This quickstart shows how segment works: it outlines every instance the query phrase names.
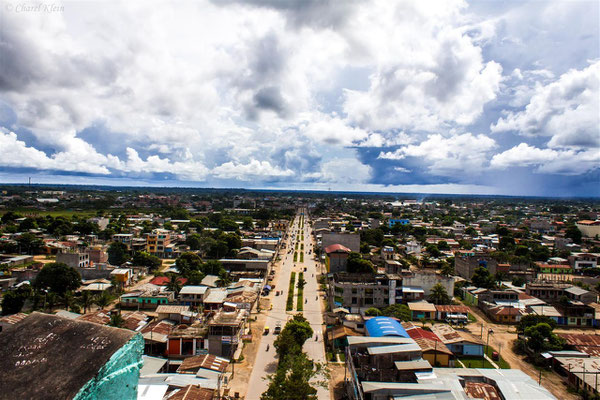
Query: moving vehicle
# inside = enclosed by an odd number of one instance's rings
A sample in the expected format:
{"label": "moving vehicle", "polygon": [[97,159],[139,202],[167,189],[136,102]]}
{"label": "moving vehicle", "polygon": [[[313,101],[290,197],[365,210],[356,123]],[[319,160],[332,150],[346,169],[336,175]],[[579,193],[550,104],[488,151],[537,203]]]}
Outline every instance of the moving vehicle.
{"label": "moving vehicle", "polygon": [[266,335],[268,334],[270,330],[268,326],[266,326],[265,325],[263,334]]}
{"label": "moving vehicle", "polygon": [[274,334],[277,335],[281,332],[281,323],[279,322],[278,321],[274,330]]}

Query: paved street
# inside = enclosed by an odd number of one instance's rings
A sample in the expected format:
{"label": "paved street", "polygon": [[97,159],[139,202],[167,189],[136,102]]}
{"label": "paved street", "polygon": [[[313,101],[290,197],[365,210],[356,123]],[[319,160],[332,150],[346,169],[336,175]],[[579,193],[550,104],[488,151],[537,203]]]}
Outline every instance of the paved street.
{"label": "paved street", "polygon": [[[305,220],[304,231],[305,238],[304,257],[304,263],[297,262],[295,267],[293,260],[293,251],[289,253],[290,249],[294,249],[295,240],[300,240],[300,235],[296,233],[299,226],[300,219],[298,215],[289,231],[289,235],[286,245],[286,252],[275,281],[276,289],[283,292],[278,296],[271,294],[273,309],[268,312],[266,325],[270,328],[269,335],[262,335],[257,355],[248,386],[246,400],[257,400],[267,388],[268,382],[264,379],[267,375],[275,372],[278,361],[273,343],[276,338],[273,332],[277,322],[281,322],[282,329],[288,319],[292,317],[296,312],[286,312],[285,308],[291,271],[296,271],[296,277],[303,267],[308,268],[304,275],[305,282],[304,296],[307,300],[303,312],[318,337],[316,341],[314,336],[305,343],[304,349],[310,358],[318,362],[325,362],[325,357],[322,333],[322,309],[319,301],[314,301],[318,290],[316,266],[313,258],[314,254],[307,254],[312,249],[309,224]],[[318,387],[318,399],[330,399],[328,388]],[[294,298],[294,309],[296,306],[296,298]]]}

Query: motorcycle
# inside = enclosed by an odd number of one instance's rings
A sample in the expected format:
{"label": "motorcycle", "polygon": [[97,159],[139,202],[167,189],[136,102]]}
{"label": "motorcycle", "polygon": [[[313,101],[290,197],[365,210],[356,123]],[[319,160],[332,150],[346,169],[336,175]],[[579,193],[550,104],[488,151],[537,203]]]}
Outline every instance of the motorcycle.
{"label": "motorcycle", "polygon": [[269,343],[266,348],[267,353],[268,352],[270,348],[270,347]]}

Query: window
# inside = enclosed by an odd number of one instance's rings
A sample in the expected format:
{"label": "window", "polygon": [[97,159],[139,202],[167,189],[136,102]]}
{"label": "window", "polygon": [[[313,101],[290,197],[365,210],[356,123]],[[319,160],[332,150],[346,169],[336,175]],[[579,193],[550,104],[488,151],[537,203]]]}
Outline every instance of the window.
{"label": "window", "polygon": [[373,298],[365,298],[365,304],[367,304],[372,305],[373,303]]}
{"label": "window", "polygon": [[351,304],[357,304],[357,297],[352,297],[351,302]]}
{"label": "window", "polygon": [[357,289],[355,288],[352,289],[352,294],[357,294]]}

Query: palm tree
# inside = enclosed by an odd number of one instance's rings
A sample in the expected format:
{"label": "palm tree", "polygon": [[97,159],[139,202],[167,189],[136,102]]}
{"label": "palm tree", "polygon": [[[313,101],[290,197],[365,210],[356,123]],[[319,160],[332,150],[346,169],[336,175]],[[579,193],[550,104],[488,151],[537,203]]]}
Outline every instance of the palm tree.
{"label": "palm tree", "polygon": [[74,297],[72,292],[71,291],[67,291],[62,297],[62,298],[64,302],[65,310],[69,312],[69,308],[73,305],[74,301]]}
{"label": "palm tree", "polygon": [[53,292],[48,292],[46,296],[46,301],[47,309],[50,311],[52,311],[55,305],[57,304],[58,300],[58,296]]}
{"label": "palm tree", "polygon": [[103,292],[98,296],[96,297],[94,302],[102,309],[103,309],[107,306],[112,302],[112,300],[110,296],[107,292]]}
{"label": "palm tree", "polygon": [[173,275],[171,275],[169,281],[166,286],[167,290],[171,291],[178,295],[178,294],[182,287],[181,282],[179,278]]}
{"label": "palm tree", "polygon": [[81,295],[79,301],[81,305],[84,309],[84,314],[87,313],[88,308],[92,308],[91,307],[94,303],[94,298],[90,291],[86,290],[84,290]]}
{"label": "palm tree", "polygon": [[450,303],[450,297],[447,292],[445,288],[439,283],[432,287],[429,298],[430,301],[437,305],[446,304]]}

